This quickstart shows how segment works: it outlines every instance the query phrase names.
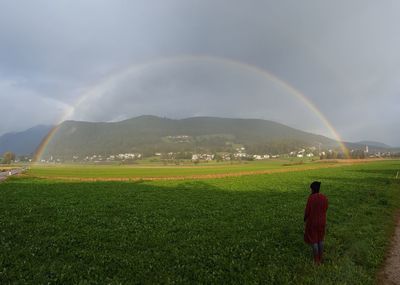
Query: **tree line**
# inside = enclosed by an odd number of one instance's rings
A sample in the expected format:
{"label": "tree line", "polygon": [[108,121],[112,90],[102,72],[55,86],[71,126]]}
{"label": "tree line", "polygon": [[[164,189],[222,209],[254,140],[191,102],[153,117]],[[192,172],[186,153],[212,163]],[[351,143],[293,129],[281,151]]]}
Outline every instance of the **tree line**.
{"label": "tree line", "polygon": [[2,159],[0,160],[2,164],[10,164],[15,161],[16,157],[15,153],[11,152],[7,151],[9,152],[5,152],[2,156]]}

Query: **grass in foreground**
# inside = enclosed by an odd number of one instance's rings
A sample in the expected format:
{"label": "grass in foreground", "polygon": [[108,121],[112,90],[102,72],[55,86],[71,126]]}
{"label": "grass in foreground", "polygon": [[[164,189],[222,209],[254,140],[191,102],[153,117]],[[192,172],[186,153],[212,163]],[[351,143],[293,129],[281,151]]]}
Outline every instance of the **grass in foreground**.
{"label": "grass in foreground", "polygon": [[[0,283],[4,284],[16,282],[37,284],[50,283],[116,284],[121,283],[208,283],[327,284],[370,284],[374,282],[376,270],[382,262],[389,235],[393,227],[393,211],[400,206],[400,182],[394,179],[395,171],[400,170],[400,162],[389,161],[339,168],[199,181],[166,181],[129,183],[115,182],[75,183],[56,182],[31,178],[15,178],[0,185]],[[309,192],[308,185],[314,179],[322,180],[322,192],[327,193],[330,203],[326,244],[326,263],[318,268],[312,267],[310,250],[303,242],[303,210]]]}

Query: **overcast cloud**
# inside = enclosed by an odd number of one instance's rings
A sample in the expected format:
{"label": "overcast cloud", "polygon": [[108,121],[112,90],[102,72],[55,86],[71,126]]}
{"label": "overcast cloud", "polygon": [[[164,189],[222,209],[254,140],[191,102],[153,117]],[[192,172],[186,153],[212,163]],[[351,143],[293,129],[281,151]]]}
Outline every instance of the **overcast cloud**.
{"label": "overcast cloud", "polygon": [[[400,41],[398,34],[400,23],[400,2],[396,1],[208,1],[186,1],[70,0],[44,1],[0,0],[0,88],[1,116],[0,133],[22,130],[38,124],[56,124],[74,106],[69,118],[98,121],[113,121],[145,114],[151,114],[176,118],[206,115],[233,117],[251,117],[270,119],[298,128],[331,136],[330,132],[317,116],[283,86],[254,71],[217,59],[223,58],[252,65],[267,70],[296,88],[318,107],[346,141],[355,141],[369,139],[400,146],[400,133],[397,126],[400,116]],[[176,60],[183,55],[207,55],[217,60],[195,59],[191,58]],[[88,95],[76,105],[83,93]]]}

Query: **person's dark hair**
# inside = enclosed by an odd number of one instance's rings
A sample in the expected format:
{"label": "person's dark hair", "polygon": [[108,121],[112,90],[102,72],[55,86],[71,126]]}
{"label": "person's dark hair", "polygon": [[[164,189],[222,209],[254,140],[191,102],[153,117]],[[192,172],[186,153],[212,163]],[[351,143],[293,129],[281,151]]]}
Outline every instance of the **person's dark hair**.
{"label": "person's dark hair", "polygon": [[319,193],[321,182],[317,181],[315,181],[311,183],[310,187],[312,190],[313,195],[315,193]]}

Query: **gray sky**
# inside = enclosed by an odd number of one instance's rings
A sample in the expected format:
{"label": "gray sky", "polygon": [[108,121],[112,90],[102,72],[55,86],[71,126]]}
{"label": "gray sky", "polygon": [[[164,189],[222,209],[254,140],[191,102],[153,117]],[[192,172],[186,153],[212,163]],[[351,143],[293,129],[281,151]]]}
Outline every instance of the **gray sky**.
{"label": "gray sky", "polygon": [[[144,114],[152,114],[176,118],[204,115],[263,118],[270,119],[302,129],[332,136],[319,117],[285,87],[251,68],[244,68],[240,62],[266,70],[290,84],[315,104],[346,141],[355,141],[369,139],[400,146],[400,133],[397,127],[400,115],[400,36],[398,38],[400,1],[317,1],[187,1],[70,0],[44,1],[0,0],[0,133],[22,130],[38,124],[54,124],[63,118],[99,121],[114,121]],[[195,58],[198,54],[207,57]]]}

